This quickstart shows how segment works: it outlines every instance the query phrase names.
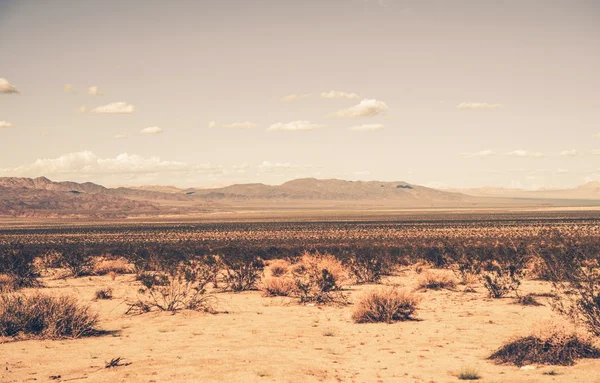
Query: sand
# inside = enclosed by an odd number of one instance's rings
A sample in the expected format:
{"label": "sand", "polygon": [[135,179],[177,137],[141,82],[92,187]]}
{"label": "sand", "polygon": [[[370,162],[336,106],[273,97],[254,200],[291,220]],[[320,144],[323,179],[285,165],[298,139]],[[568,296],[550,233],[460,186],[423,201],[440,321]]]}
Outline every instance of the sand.
{"label": "sand", "polygon": [[[290,298],[265,298],[259,291],[217,294],[219,314],[215,315],[184,310],[175,314],[160,312],[133,316],[124,314],[128,307],[125,301],[135,299],[138,286],[133,275],[121,275],[114,281],[107,277],[89,277],[61,280],[44,279],[45,291],[52,294],[73,294],[101,315],[100,328],[112,333],[98,337],[50,341],[34,340],[0,343],[0,357],[3,363],[0,373],[0,382],[56,381],[91,382],[458,382],[457,373],[466,366],[476,369],[484,382],[600,382],[600,360],[581,360],[569,367],[539,366],[529,371],[514,366],[498,365],[485,359],[496,349],[515,336],[527,334],[541,320],[555,318],[546,298],[537,298],[544,306],[535,307],[518,305],[510,298],[492,300],[486,297],[485,289],[479,285],[475,294],[456,291],[418,291],[423,300],[417,315],[419,320],[389,324],[356,324],[351,321],[352,305],[343,307],[323,307],[300,305]],[[417,275],[410,271],[383,281],[413,289],[416,285]],[[524,281],[523,292],[549,292],[552,287],[546,282]],[[94,292],[101,287],[113,287],[113,300],[93,301]],[[375,285],[350,286],[348,291],[351,302]],[[107,369],[104,364],[117,356],[132,364]],[[560,374],[553,376],[543,374],[552,370]]]}

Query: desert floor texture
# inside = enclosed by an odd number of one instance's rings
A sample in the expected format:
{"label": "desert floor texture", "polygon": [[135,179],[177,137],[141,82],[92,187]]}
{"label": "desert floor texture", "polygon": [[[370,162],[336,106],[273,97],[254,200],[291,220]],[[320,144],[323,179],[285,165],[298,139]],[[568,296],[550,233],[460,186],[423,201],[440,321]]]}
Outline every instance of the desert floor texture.
{"label": "desert floor texture", "polygon": [[[81,339],[12,341],[0,344],[0,354],[4,365],[0,373],[0,382],[63,381],[86,382],[458,382],[458,371],[467,367],[476,369],[484,382],[600,382],[600,360],[581,360],[569,367],[541,366],[529,369],[496,364],[486,359],[492,352],[516,335],[525,335],[545,320],[556,320],[546,298],[536,298],[545,305],[535,307],[515,304],[513,298],[489,299],[481,285],[472,293],[444,290],[423,290],[416,292],[423,298],[417,316],[419,320],[385,324],[356,324],[351,321],[352,304],[342,307],[300,305],[290,298],[264,298],[260,291],[217,294],[219,315],[190,311],[150,313],[139,315],[126,315],[128,301],[135,299],[139,285],[132,275],[119,275],[114,281],[108,276],[71,279],[45,279],[45,291],[52,294],[70,294],[89,304],[101,317],[101,329],[109,331],[108,335]],[[418,275],[412,270],[405,270],[383,282],[412,289],[416,287]],[[551,286],[544,282],[525,281],[523,293],[550,292]],[[347,292],[352,303],[365,291],[379,287],[372,285],[350,286]],[[101,287],[114,288],[114,299],[93,301],[94,292]],[[120,356],[124,365],[105,369],[107,362]],[[551,370],[558,375],[546,375]]]}

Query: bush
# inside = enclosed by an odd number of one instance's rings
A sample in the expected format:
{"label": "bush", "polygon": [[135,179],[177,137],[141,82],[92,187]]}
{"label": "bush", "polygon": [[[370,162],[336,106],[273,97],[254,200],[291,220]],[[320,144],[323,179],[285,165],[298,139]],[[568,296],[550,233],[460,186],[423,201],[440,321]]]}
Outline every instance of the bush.
{"label": "bush", "polygon": [[588,245],[558,237],[554,235],[549,235],[553,240],[549,242],[556,245],[547,245],[541,249],[540,253],[546,264],[553,283],[556,295],[553,308],[561,314],[565,315],[573,320],[582,322],[592,334],[600,337],[600,252],[596,251]]}
{"label": "bush", "polygon": [[203,264],[195,261],[188,261],[180,265],[169,273],[157,274],[141,274],[151,276],[146,280],[142,281],[145,287],[140,290],[140,296],[137,301],[130,303],[130,307],[127,311],[128,314],[136,314],[147,312],[154,310],[175,312],[182,309],[186,309],[209,312],[213,312],[214,296],[207,294],[205,287],[211,281],[212,275],[205,272]]}
{"label": "bush", "polygon": [[110,273],[121,274],[128,274],[133,273],[134,269],[132,265],[126,260],[122,258],[110,259],[102,258],[100,259],[96,259],[93,264],[92,271],[93,275],[106,275]]}
{"label": "bush", "polygon": [[288,273],[289,268],[290,264],[287,260],[276,259],[271,261],[268,264],[268,269],[270,273],[271,276],[276,277],[281,277]]}
{"label": "bush", "polygon": [[12,277],[6,274],[0,274],[0,294],[2,293],[9,292],[13,291],[15,288],[15,283]]}
{"label": "bush", "polygon": [[305,253],[297,264],[293,265],[292,270],[293,277],[295,284],[295,294],[299,299],[300,303],[315,303],[319,304],[342,303],[346,303],[346,296],[340,291],[343,284],[348,279],[346,270],[340,261],[331,255],[318,253],[314,255]]}
{"label": "bush", "polygon": [[263,291],[265,296],[287,296],[292,295],[295,290],[295,283],[293,279],[286,277],[269,277],[264,279],[261,283],[261,290]]}
{"label": "bush", "polygon": [[575,360],[582,358],[600,358],[600,350],[593,345],[589,339],[583,336],[555,326],[551,326],[543,329],[529,336],[518,338],[502,347],[492,354],[489,358],[498,362],[512,364],[519,366],[530,364],[555,365],[573,365]]}
{"label": "bush", "polygon": [[106,288],[102,289],[98,289],[95,293],[95,299],[98,300],[105,300],[112,299],[113,295],[113,289],[111,288]]}
{"label": "bush", "polygon": [[36,270],[34,263],[36,257],[36,253],[33,249],[20,245],[6,245],[0,247],[0,274],[5,275],[3,284],[5,289],[9,290],[9,280],[11,284],[10,289],[18,289],[24,287],[35,287],[40,285],[37,279],[39,275]]}
{"label": "bush", "polygon": [[413,293],[391,287],[388,288],[370,291],[362,296],[357,303],[352,316],[353,321],[357,323],[382,322],[388,323],[409,320],[416,311],[420,299]]}
{"label": "bush", "polygon": [[258,282],[264,267],[264,262],[253,250],[234,247],[230,247],[219,250],[220,257],[225,273],[223,280],[225,285],[223,289],[238,292],[248,290],[256,290]]}
{"label": "bush", "polygon": [[457,376],[459,380],[479,380],[481,377],[477,370],[473,368],[464,368],[459,372]]}
{"label": "bush", "polygon": [[435,290],[444,289],[454,289],[456,286],[456,282],[452,276],[445,274],[441,272],[436,272],[429,270],[420,276],[418,284],[420,289],[431,289]]}
{"label": "bush", "polygon": [[496,246],[494,249],[494,259],[486,260],[482,268],[482,273],[481,275],[484,287],[488,290],[490,298],[500,298],[511,292],[515,292],[518,297],[518,289],[525,274],[525,269],[530,260],[527,246],[523,243],[516,244],[512,243],[510,245],[504,246]]}
{"label": "bush", "polygon": [[68,269],[73,277],[78,277],[92,274],[93,258],[90,250],[85,243],[81,244],[77,244],[65,245],[65,249],[62,252],[60,259],[61,267]]}
{"label": "bush", "polygon": [[376,248],[365,249],[361,248],[352,252],[352,253],[347,263],[349,269],[359,284],[366,283],[378,283],[384,275],[389,275],[391,272],[393,264],[390,258],[384,249]]}
{"label": "bush", "polygon": [[75,338],[94,335],[99,332],[94,328],[98,322],[98,316],[89,312],[89,307],[80,305],[75,298],[66,296],[56,297],[41,294],[37,294],[29,296],[21,294],[6,294],[0,296],[0,336],[9,337],[22,337],[27,338],[34,337],[44,339]]}

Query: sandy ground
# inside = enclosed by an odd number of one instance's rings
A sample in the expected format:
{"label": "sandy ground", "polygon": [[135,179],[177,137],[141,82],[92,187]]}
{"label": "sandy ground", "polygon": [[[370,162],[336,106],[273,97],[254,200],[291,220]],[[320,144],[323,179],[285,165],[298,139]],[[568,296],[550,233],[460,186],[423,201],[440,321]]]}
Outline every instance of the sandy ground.
{"label": "sandy ground", "polygon": [[[417,315],[420,320],[390,324],[356,324],[351,321],[352,305],[344,307],[301,306],[288,298],[267,298],[256,292],[217,294],[219,310],[228,312],[215,315],[186,311],[176,313],[153,313],[135,316],[124,314],[127,309],[124,299],[134,299],[138,286],[132,275],[122,275],[113,281],[108,276],[61,280],[45,280],[47,292],[54,294],[73,294],[101,315],[100,328],[115,332],[101,337],[52,341],[29,340],[0,344],[0,382],[56,381],[91,382],[457,382],[456,373],[467,366],[476,369],[484,382],[585,382],[600,383],[600,360],[583,360],[570,367],[539,366],[534,370],[525,371],[513,366],[502,366],[486,360],[487,356],[513,336],[526,333],[541,320],[550,319],[553,315],[546,298],[537,298],[544,306],[537,307],[516,305],[511,298],[495,300],[488,299],[483,288],[478,286],[476,294],[457,291],[420,291],[423,300]],[[412,288],[416,285],[416,274],[411,272],[384,281]],[[99,287],[113,287],[113,300],[91,301],[94,293]],[[523,287],[524,292],[549,292],[550,286],[540,282],[526,281]],[[349,294],[352,301],[375,285],[351,286]],[[120,356],[131,365],[105,369],[105,362]],[[552,370],[560,374],[555,376],[543,374]]]}

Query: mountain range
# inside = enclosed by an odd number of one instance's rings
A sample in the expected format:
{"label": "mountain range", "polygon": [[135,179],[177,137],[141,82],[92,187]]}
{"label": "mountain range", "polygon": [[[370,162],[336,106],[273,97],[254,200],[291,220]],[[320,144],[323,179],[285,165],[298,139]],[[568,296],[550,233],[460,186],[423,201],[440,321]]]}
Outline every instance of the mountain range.
{"label": "mountain range", "polygon": [[181,189],[169,186],[127,187],[109,188],[90,182],[55,182],[43,177],[34,178],[0,177],[0,216],[27,217],[112,217],[189,215],[249,209],[262,210],[285,209],[375,209],[384,208],[407,209],[499,207],[600,205],[600,188],[600,184],[586,184],[579,188],[560,190],[547,190],[534,192],[491,188],[456,190],[439,190],[404,182],[350,181],[333,179],[323,180],[311,178],[293,180],[280,185],[250,184],[238,184],[219,188],[201,189],[197,188]]}

